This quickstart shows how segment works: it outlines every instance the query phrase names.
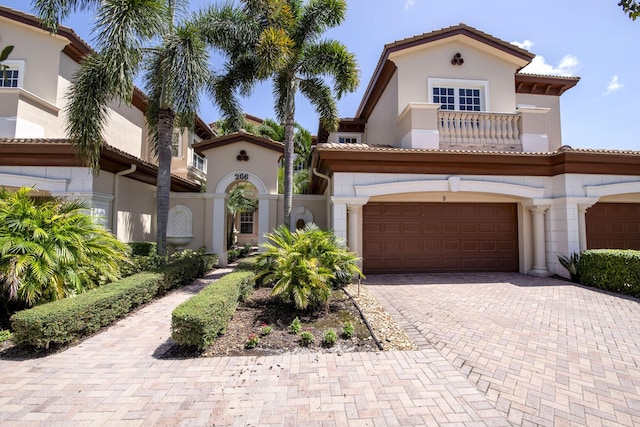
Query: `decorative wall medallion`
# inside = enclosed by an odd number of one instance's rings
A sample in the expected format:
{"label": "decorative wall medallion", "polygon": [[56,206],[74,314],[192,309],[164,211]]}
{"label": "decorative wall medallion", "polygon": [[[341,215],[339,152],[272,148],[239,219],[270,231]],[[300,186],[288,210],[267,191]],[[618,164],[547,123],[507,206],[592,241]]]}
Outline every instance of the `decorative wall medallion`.
{"label": "decorative wall medallion", "polygon": [[237,160],[240,161],[247,161],[249,160],[249,156],[247,154],[245,150],[241,150],[238,156],[237,155]]}
{"label": "decorative wall medallion", "polygon": [[451,61],[451,64],[454,65],[461,65],[464,63],[464,59],[462,57],[460,53],[456,53],[453,57]]}

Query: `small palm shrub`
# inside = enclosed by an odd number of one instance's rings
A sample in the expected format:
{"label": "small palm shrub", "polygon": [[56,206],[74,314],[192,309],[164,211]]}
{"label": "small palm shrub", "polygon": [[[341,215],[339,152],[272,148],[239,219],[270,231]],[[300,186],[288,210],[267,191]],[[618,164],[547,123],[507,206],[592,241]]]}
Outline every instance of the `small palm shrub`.
{"label": "small palm shrub", "polygon": [[120,266],[127,263],[129,248],[85,213],[87,206],[81,201],[57,199],[37,200],[29,195],[33,188],[24,187],[16,191],[0,190],[0,286],[5,300],[18,300],[27,307],[67,297],[118,279],[120,275]]}
{"label": "small palm shrub", "polygon": [[267,235],[268,242],[262,245],[263,251],[257,258],[257,271],[256,280],[257,284],[268,283],[273,284],[272,294],[281,296],[285,302],[293,302],[298,310],[324,304],[328,309],[328,300],[334,287],[338,287],[350,282],[351,278],[362,273],[357,264],[358,258],[346,249],[343,243],[332,232],[319,229],[315,224],[309,224],[303,228],[292,233],[283,225]]}
{"label": "small palm shrub", "polygon": [[578,266],[580,259],[580,255],[577,253],[572,253],[570,257],[565,256],[561,255],[558,256],[558,260],[563,267],[570,273],[571,279],[574,282],[579,282]]}

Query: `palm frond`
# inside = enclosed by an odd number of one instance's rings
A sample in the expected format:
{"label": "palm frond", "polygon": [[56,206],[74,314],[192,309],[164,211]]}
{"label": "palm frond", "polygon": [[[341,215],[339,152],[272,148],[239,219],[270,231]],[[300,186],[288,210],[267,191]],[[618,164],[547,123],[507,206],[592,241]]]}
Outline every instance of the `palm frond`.
{"label": "palm frond", "polygon": [[300,82],[300,90],[311,103],[318,114],[322,125],[325,129],[331,132],[337,130],[339,119],[336,102],[329,87],[325,84],[323,80],[319,78],[309,78]]}
{"label": "palm frond", "polygon": [[42,19],[43,26],[53,32],[56,32],[60,22],[69,16],[72,12],[88,10],[100,4],[101,0],[33,0],[32,5],[34,13]]}
{"label": "palm frond", "polygon": [[305,59],[300,66],[300,75],[307,77],[312,77],[322,75],[330,76],[334,80],[333,90],[339,100],[345,93],[354,91],[359,84],[359,76],[360,72],[354,54],[348,51],[345,45],[339,41],[331,40],[326,40],[315,44],[306,45],[302,54]]}
{"label": "palm frond", "polygon": [[327,30],[335,27],[341,24],[344,20],[346,16],[347,4],[345,0],[311,0],[303,6],[299,13],[294,32],[292,37],[295,41],[296,45],[302,46],[315,41]]}

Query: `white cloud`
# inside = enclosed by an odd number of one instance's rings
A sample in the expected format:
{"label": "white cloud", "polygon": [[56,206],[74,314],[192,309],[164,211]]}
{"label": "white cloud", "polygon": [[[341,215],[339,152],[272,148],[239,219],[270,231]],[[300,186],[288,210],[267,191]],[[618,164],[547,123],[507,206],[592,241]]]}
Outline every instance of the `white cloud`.
{"label": "white cloud", "polygon": [[408,11],[409,8],[415,4],[415,0],[406,0],[405,3],[405,11]]}
{"label": "white cloud", "polygon": [[[573,76],[578,68],[579,62],[578,58],[570,54],[566,54],[557,65],[547,63],[544,57],[539,55],[536,55],[530,64],[520,71],[526,73],[533,74],[552,75]],[[529,50],[534,46],[534,42],[529,40],[525,40],[522,42],[515,41],[511,43],[523,49]]]}
{"label": "white cloud", "polygon": [[535,43],[529,40],[524,40],[523,42],[519,42],[515,41],[510,43],[513,44],[521,48],[526,50],[530,50],[533,46],[534,44]]}
{"label": "white cloud", "polygon": [[619,82],[619,78],[617,75],[613,75],[607,86],[606,91],[603,96],[606,96],[618,91],[618,90],[622,88],[623,86],[624,85]]}

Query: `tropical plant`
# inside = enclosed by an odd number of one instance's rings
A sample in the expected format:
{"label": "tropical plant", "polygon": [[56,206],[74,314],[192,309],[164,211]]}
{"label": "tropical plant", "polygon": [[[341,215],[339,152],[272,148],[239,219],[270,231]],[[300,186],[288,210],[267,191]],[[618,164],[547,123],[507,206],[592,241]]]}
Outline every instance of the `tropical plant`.
{"label": "tropical plant", "polygon": [[298,317],[294,318],[294,319],[289,326],[289,332],[293,334],[298,334],[301,330],[302,327],[301,322]]}
{"label": "tropical plant", "polygon": [[4,61],[8,59],[8,57],[13,50],[14,46],[9,45],[9,46],[4,47],[0,52],[0,69],[2,72],[2,79],[6,79],[6,73],[7,65],[3,64]]}
{"label": "tropical plant", "polygon": [[291,233],[287,227],[281,226],[266,235],[268,242],[261,245],[264,251],[257,256],[257,274],[255,279],[257,283],[267,282],[273,284],[272,294],[281,296],[285,302],[293,302],[297,309],[305,309],[310,306],[323,304],[328,311],[328,301],[334,286],[340,286],[350,281],[353,276],[363,274],[357,264],[358,258],[352,253],[348,252],[342,243],[332,232],[319,229],[315,224],[307,224],[304,228]]}
{"label": "tropical plant", "polygon": [[96,10],[96,17],[97,51],[85,57],[75,75],[68,94],[69,102],[65,110],[68,118],[67,133],[87,166],[98,174],[101,148],[104,140],[104,130],[109,114],[108,104],[114,101],[131,106],[134,89],[133,79],[141,72],[149,95],[146,113],[150,139],[158,161],[156,222],[157,226],[157,253],[165,256],[171,177],[171,145],[174,128],[193,128],[201,90],[214,80],[209,65],[208,44],[224,50],[232,45],[224,42],[233,36],[236,23],[242,20],[230,5],[219,8],[212,7],[196,15],[191,19],[174,22],[185,0],[146,0],[132,1],[110,0],[91,0],[82,2],[73,0],[34,0],[34,9],[49,29],[55,31],[60,20],[78,10]]}
{"label": "tropical plant", "polygon": [[[330,131],[336,130],[339,120],[336,101],[346,93],[354,91],[359,82],[359,73],[354,55],[339,41],[321,38],[324,32],[341,24],[345,17],[347,5],[346,0],[311,0],[307,2],[300,0],[241,0],[246,14],[254,18],[257,24],[251,36],[245,39],[247,50],[241,54],[231,56],[225,76],[221,78],[216,86],[217,99],[232,99],[232,88],[239,87],[242,93],[247,94],[256,80],[272,78],[277,120],[284,125],[284,224],[289,225],[292,205],[295,114],[295,99],[298,92],[307,98],[316,109],[323,127]],[[228,117],[237,115],[237,102],[220,102]],[[332,87],[326,81],[327,77],[333,81]]]}
{"label": "tropical plant", "polygon": [[254,348],[259,344],[260,340],[259,336],[255,333],[250,333],[252,334],[249,334],[245,342],[245,348],[250,349]]}
{"label": "tropical plant", "polygon": [[310,345],[315,341],[315,337],[311,329],[308,329],[300,333],[300,341],[301,345],[305,346],[309,346]]}
{"label": "tropical plant", "polygon": [[352,338],[355,330],[353,325],[352,323],[348,321],[343,325],[342,334],[345,338],[350,339]]}
{"label": "tropical plant", "polygon": [[323,337],[323,341],[322,342],[324,346],[329,347],[333,347],[337,342],[338,338],[337,334],[334,329],[329,329],[324,333]]}
{"label": "tropical plant", "polygon": [[0,283],[6,300],[17,300],[29,306],[63,298],[118,279],[120,275],[120,266],[127,263],[129,247],[122,243],[84,212],[87,208],[86,204],[80,201],[52,199],[38,200],[30,196],[31,188],[24,187],[14,192],[0,189]]}
{"label": "tropical plant", "polygon": [[235,245],[235,223],[238,214],[242,212],[254,212],[257,206],[257,201],[253,197],[250,184],[244,183],[238,183],[229,193],[227,203],[227,210],[229,214],[228,231],[227,250]]}
{"label": "tropical plant", "polygon": [[620,0],[617,6],[621,6],[625,14],[629,15],[629,18],[635,21],[638,16],[640,16],[640,3],[636,0]]}
{"label": "tropical plant", "polygon": [[570,257],[559,255],[558,259],[561,265],[569,271],[571,278],[572,282],[579,282],[578,265],[581,256],[577,253],[572,253]]}

